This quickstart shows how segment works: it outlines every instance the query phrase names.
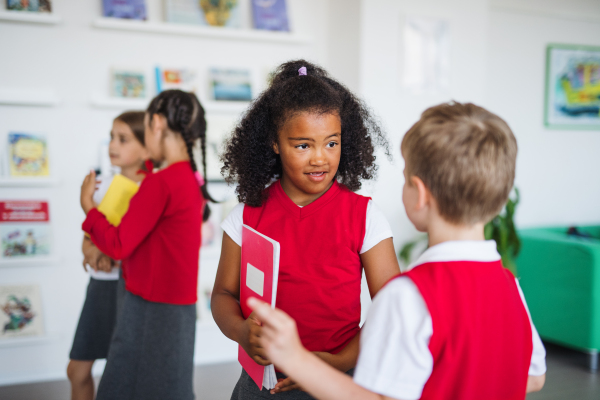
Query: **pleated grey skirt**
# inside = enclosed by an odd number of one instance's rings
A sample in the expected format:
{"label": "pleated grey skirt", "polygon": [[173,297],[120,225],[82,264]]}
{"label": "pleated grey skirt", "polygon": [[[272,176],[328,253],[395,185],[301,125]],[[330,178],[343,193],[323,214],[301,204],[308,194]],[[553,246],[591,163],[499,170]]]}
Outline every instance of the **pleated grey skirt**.
{"label": "pleated grey skirt", "polygon": [[111,341],[115,328],[120,308],[125,291],[124,279],[114,280],[99,280],[90,278],[84,303],[74,338],[70,355],[70,360],[84,360],[88,361],[107,358]]}
{"label": "pleated grey skirt", "polygon": [[196,319],[196,305],[174,305],[150,302],[130,293],[126,292],[113,340],[111,344],[106,366],[98,389],[97,400],[194,400],[193,385],[193,365]]}
{"label": "pleated grey skirt", "polygon": [[[272,395],[269,390],[265,389],[260,390],[256,384],[243,368],[241,375],[235,387],[230,400],[249,400],[272,399],[299,400],[315,400],[312,396],[306,392],[297,390],[279,393]],[[287,377],[281,373],[277,373],[277,379]],[[346,373],[352,377],[355,369],[352,369]]]}

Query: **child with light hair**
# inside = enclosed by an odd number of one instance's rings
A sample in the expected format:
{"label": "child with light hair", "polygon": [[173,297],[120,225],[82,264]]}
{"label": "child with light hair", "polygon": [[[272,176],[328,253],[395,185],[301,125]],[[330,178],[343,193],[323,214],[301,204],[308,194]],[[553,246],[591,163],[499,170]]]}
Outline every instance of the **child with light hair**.
{"label": "child with light hair", "polygon": [[270,360],[304,389],[319,399],[462,399],[524,399],[527,393],[540,390],[545,382],[545,349],[531,320],[523,294],[515,277],[503,267],[495,243],[484,239],[484,227],[503,207],[513,186],[517,148],[516,139],[507,124],[501,118],[474,104],[446,103],[428,109],[403,138],[401,149],[405,161],[403,201],[408,217],[417,229],[429,234],[429,248],[409,267],[409,271],[392,279],[375,297],[361,336],[360,353],[354,379],[336,371],[305,350],[298,339],[294,321],[284,313],[252,298],[248,302],[264,325],[260,342]]}

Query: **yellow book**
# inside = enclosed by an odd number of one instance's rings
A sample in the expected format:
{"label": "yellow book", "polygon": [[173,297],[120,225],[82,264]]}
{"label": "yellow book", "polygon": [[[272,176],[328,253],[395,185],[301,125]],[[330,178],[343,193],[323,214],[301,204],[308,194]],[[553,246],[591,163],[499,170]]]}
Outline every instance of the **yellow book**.
{"label": "yellow book", "polygon": [[136,194],[139,189],[139,185],[135,182],[127,178],[120,174],[114,176],[113,180],[98,207],[98,211],[102,213],[113,226],[118,226],[128,209],[131,198]]}

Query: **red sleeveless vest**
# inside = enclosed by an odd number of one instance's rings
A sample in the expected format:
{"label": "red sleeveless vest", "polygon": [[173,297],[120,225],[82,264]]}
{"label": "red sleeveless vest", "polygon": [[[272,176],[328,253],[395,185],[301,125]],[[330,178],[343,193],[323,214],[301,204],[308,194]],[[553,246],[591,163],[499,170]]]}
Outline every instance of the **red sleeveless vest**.
{"label": "red sleeveless vest", "polygon": [[259,207],[244,206],[243,222],[247,225],[280,243],[280,264],[276,306],[295,318],[302,343],[310,351],[339,352],[358,333],[361,314],[360,296],[361,288],[362,266],[359,253],[362,246],[365,233],[366,213],[369,198],[358,195],[335,182],[331,188],[319,198],[305,207],[298,207],[284,192],[278,180],[269,188],[268,199]]}
{"label": "red sleeveless vest", "polygon": [[414,282],[424,299],[432,319],[433,331],[429,346],[433,359],[433,371],[423,390],[422,399],[501,400],[525,400],[528,374],[533,349],[531,325],[513,276],[509,271],[503,268],[501,262],[452,261],[448,262],[431,262],[420,265],[405,274]]}

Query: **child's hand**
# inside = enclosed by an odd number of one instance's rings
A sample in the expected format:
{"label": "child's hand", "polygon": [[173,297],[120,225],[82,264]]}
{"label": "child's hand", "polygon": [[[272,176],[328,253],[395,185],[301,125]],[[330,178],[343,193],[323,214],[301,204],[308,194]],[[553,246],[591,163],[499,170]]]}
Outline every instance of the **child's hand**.
{"label": "child's hand", "polygon": [[299,338],[295,321],[288,315],[282,311],[277,309],[273,309],[266,303],[254,298],[249,298],[247,304],[254,312],[259,319],[263,322],[263,326],[261,334],[259,338],[259,343],[264,350],[268,358],[277,366],[285,371],[287,365],[291,365],[306,351],[303,347]]}
{"label": "child's hand", "polygon": [[96,190],[96,176],[94,171],[90,171],[90,172],[85,178],[82,184],[81,188],[80,201],[82,208],[86,215],[87,215],[90,210],[94,208],[93,196]]}
{"label": "child's hand", "polygon": [[243,340],[239,343],[249,356],[257,363],[264,366],[270,365],[271,363],[267,358],[266,354],[260,342],[260,336],[261,338],[263,328],[260,321],[254,312],[246,319],[244,326],[244,331],[242,335]]}
{"label": "child's hand", "polygon": [[99,271],[107,272],[111,272],[113,267],[113,260],[105,254],[101,253],[101,254],[97,261],[97,266]]}
{"label": "child's hand", "polygon": [[88,265],[95,271],[99,271],[110,272],[112,269],[113,260],[100,251],[96,246],[92,245],[84,251],[84,258],[83,265],[85,270],[87,271],[86,265]]}
{"label": "child's hand", "polygon": [[[294,382],[291,378],[288,377],[284,379],[278,379],[278,382],[274,388],[269,393],[273,394],[281,392],[285,392],[295,390],[304,390],[298,384]],[[337,359],[339,356],[330,353],[324,352],[311,352],[320,358],[328,364],[339,370],[342,370],[338,364]]]}
{"label": "child's hand", "polygon": [[270,390],[270,393],[273,394],[295,390],[303,390],[301,387],[290,378],[289,377],[284,379],[279,378],[277,382],[278,382],[274,388]]}

